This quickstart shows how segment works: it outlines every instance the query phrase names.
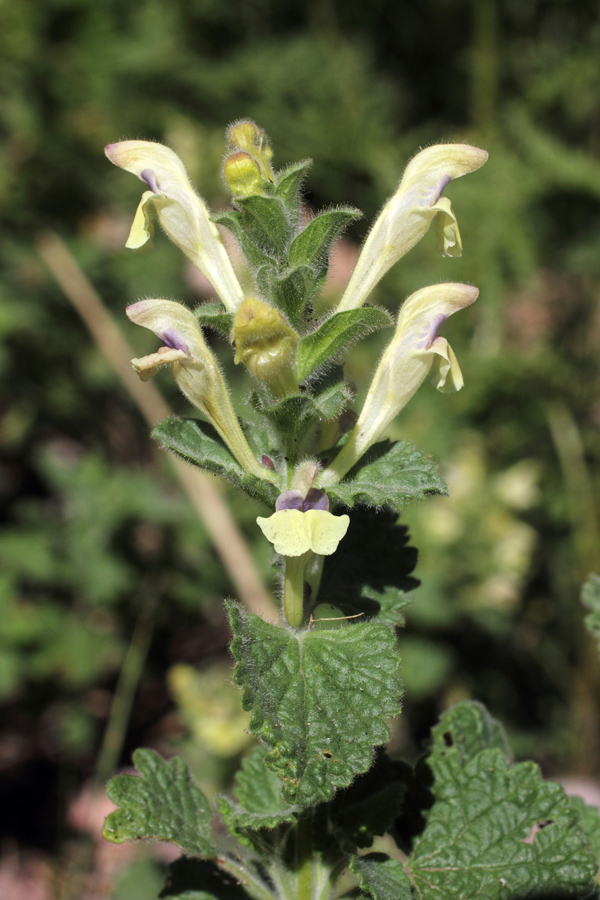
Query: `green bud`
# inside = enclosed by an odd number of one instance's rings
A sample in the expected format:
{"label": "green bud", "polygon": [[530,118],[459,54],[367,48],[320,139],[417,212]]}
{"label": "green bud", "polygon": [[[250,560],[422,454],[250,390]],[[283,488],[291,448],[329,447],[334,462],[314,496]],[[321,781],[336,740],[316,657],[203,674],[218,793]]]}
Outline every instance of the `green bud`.
{"label": "green bud", "polygon": [[248,297],[240,306],[234,319],[232,338],[236,348],[235,363],[242,363],[258,380],[268,384],[279,397],[296,392],[298,388],[294,373],[296,349],[299,338],[295,331],[290,327],[280,312],[262,301]]}
{"label": "green bud", "polygon": [[223,167],[223,174],[226,182],[234,198],[242,199],[252,196],[265,194],[263,177],[258,163],[247,151],[234,151],[226,157]]}
{"label": "green bud", "polygon": [[229,127],[227,137],[230,151],[245,151],[258,163],[263,180],[273,183],[274,177],[270,162],[273,155],[266,133],[251,120],[239,120]]}

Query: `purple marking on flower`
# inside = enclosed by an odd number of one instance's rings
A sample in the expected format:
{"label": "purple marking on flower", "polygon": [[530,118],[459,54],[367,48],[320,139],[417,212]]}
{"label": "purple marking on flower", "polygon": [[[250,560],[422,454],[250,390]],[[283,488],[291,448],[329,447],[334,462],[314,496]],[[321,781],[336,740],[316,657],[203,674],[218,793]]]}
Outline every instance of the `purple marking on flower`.
{"label": "purple marking on flower", "polygon": [[178,331],[174,329],[168,328],[165,331],[158,335],[165,345],[170,348],[180,350],[189,355],[188,347]]}
{"label": "purple marking on flower", "polygon": [[158,193],[159,190],[154,171],[151,169],[147,168],[142,170],[140,174],[141,179],[145,181],[149,186],[154,193]]}
{"label": "purple marking on flower", "polygon": [[280,511],[290,509],[294,509],[301,510],[304,501],[304,497],[300,491],[293,489],[289,489],[278,496],[276,503],[276,511]]}
{"label": "purple marking on flower", "polygon": [[439,313],[433,320],[430,327],[429,336],[428,347],[430,347],[436,337],[439,328],[447,318],[443,313]]}
{"label": "purple marking on flower", "polygon": [[329,500],[326,493],[323,491],[312,487],[308,492],[302,504],[301,510],[305,512],[311,509],[329,511]]}
{"label": "purple marking on flower", "polygon": [[441,325],[447,318],[443,313],[440,313],[434,317],[429,325],[424,328],[414,345],[416,350],[428,350],[431,346],[437,335],[437,331]]}
{"label": "purple marking on flower", "polygon": [[437,193],[432,201],[431,205],[434,205],[439,199],[445,188],[451,180],[451,176],[447,175],[442,178],[438,184],[437,189]]}

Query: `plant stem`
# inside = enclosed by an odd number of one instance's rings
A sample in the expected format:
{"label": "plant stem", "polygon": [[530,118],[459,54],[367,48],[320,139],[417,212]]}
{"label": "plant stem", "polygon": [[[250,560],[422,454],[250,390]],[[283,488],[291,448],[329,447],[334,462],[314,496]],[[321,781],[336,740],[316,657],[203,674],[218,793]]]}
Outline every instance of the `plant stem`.
{"label": "plant stem", "polygon": [[134,698],[146,660],[156,620],[159,592],[149,587],[143,599],[142,608],[136,622],[133,635],[123,661],[109,715],[95,774],[95,782],[101,786],[113,773],[118,766]]}
{"label": "plant stem", "polygon": [[238,882],[242,885],[247,894],[255,900],[277,900],[276,896],[266,886],[258,876],[254,875],[247,866],[234,860],[230,857],[223,856],[216,860],[219,867],[227,871],[235,877]]}
{"label": "plant stem", "polygon": [[313,900],[313,865],[312,826],[312,814],[308,812],[298,820],[296,835],[297,896],[297,900]]}
{"label": "plant stem", "polygon": [[310,550],[298,557],[285,557],[284,594],[284,610],[285,616],[290,626],[297,628],[301,626],[303,618],[304,582],[304,570]]}

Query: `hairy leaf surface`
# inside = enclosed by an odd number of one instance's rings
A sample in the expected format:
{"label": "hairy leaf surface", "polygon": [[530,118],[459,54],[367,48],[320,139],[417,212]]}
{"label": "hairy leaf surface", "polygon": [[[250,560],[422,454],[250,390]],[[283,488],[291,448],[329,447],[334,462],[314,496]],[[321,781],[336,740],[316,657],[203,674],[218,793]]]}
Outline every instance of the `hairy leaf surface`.
{"label": "hairy leaf surface", "polygon": [[302,338],[297,347],[297,375],[300,382],[309,377],[311,373],[321,365],[337,359],[355,343],[377,329],[388,327],[392,324],[391,316],[384,310],[371,307],[364,307],[333,314],[314,331]]}
{"label": "hairy leaf surface", "polygon": [[281,781],[272,769],[268,768],[265,761],[267,749],[264,745],[259,745],[244,761],[236,776],[235,794],[237,802],[232,802],[227,798],[220,798],[218,802],[220,811],[230,829],[236,836],[240,837],[240,830],[249,829],[256,831],[260,829],[272,829],[284,823],[294,822],[296,813],[301,811],[301,807],[291,805],[283,798]]}
{"label": "hairy leaf surface", "polygon": [[338,630],[313,631],[278,628],[228,602],[233,633],[232,651],[238,662],[233,680],[243,688],[242,706],[252,713],[250,727],[254,734],[272,748],[265,759],[284,782],[283,795],[288,802],[309,806],[329,799],[337,787],[347,786],[357,774],[366,771],[371,765],[374,747],[389,739],[387,720],[398,713],[399,696],[398,661],[394,636],[389,628],[375,624],[354,624]]}
{"label": "hairy leaf surface", "polygon": [[187,461],[231,482],[251,496],[259,499],[268,504],[273,504],[278,496],[278,490],[272,482],[248,473],[237,462],[212,426],[199,420],[174,418],[165,420],[153,429],[152,437],[161,442],[165,447],[174,451]]}
{"label": "hairy leaf surface", "polygon": [[414,840],[412,852],[404,864],[378,853],[353,860],[352,866],[363,888],[376,900],[407,900],[415,893],[424,900],[454,900],[458,897],[468,897],[472,900],[503,900],[542,896],[583,897],[593,892],[597,866],[592,845],[583,828],[581,816],[559,784],[543,781],[538,767],[532,763],[509,765],[503,730],[478,703],[461,703],[450,709],[434,731],[434,745],[426,763],[433,777],[429,788],[433,801],[425,811],[425,830]]}
{"label": "hairy leaf surface", "polygon": [[141,775],[116,775],[109,783],[107,789],[108,798],[120,808],[107,817],[103,830],[104,837],[115,843],[121,843],[128,839],[155,839],[172,842],[178,846],[187,854],[211,858],[215,853],[210,825],[211,813],[207,799],[192,779],[185,763],[178,756],[167,762],[151,749],[137,749],[133,755],[133,762]]}
{"label": "hairy leaf surface", "polygon": [[209,301],[199,306],[194,310],[194,314],[200,325],[208,327],[228,337],[232,329],[234,316],[225,310],[222,304],[216,301]]}
{"label": "hairy leaf surface", "polygon": [[389,506],[401,511],[408,502],[422,499],[429,493],[447,494],[447,488],[434,462],[407,442],[392,442],[385,440],[372,446],[358,463],[341,482],[329,489],[328,493],[349,507],[364,505],[378,508]]}

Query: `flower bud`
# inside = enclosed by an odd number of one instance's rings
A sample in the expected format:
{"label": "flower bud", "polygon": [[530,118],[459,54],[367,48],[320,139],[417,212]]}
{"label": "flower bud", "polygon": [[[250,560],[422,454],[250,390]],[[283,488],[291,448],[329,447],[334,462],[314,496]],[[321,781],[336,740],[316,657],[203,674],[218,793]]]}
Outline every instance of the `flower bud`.
{"label": "flower bud", "polygon": [[245,151],[258,163],[263,181],[274,182],[274,176],[270,164],[273,154],[266,133],[251,120],[240,120],[231,125],[227,132],[230,151]]}
{"label": "flower bud", "polygon": [[232,338],[236,348],[235,362],[244,364],[247,368],[258,380],[267,384],[280,396],[296,392],[298,388],[294,372],[296,349],[299,338],[295,331],[289,326],[280,312],[262,301],[248,297],[241,305],[235,316],[232,334]]}
{"label": "flower bud", "polygon": [[264,183],[259,163],[246,151],[234,151],[226,157],[223,167],[223,175],[234,199],[243,199],[251,196],[264,195]]}

